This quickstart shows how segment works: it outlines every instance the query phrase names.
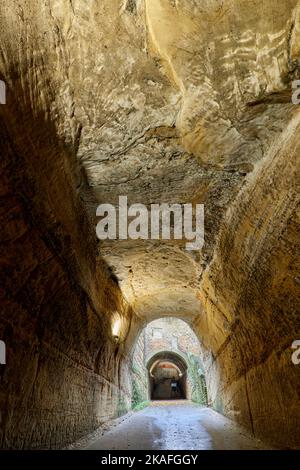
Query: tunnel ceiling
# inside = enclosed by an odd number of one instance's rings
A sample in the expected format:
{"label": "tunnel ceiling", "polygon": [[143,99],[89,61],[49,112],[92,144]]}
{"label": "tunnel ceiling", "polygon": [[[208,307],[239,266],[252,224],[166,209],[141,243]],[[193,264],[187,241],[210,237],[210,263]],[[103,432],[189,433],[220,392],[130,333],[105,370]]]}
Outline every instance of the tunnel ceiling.
{"label": "tunnel ceiling", "polygon": [[[291,82],[299,75],[299,4],[297,0],[196,1],[190,0],[110,0],[86,4],[76,1],[57,0],[38,3],[19,2],[17,10],[6,1],[2,8],[2,22],[6,32],[3,36],[3,69],[9,86],[13,89],[15,76],[19,77],[19,89],[24,95],[24,108],[30,105],[35,118],[41,115],[52,124],[59,143],[75,154],[81,171],[76,176],[76,196],[89,214],[91,233],[95,239],[96,207],[101,203],[117,203],[119,195],[126,195],[129,203],[205,203],[205,245],[201,251],[186,251],[184,244],[178,241],[107,241],[98,243],[99,257],[105,261],[117,280],[125,299],[139,317],[146,321],[165,315],[179,316],[191,323],[198,322],[206,307],[207,287],[203,280],[203,273],[209,266],[223,237],[232,225],[244,223],[244,213],[234,214],[236,201],[246,201],[252,190],[259,201],[266,195],[257,181],[274,152],[295,130],[300,111],[291,102]],[[231,315],[221,309],[217,318],[219,334]],[[87,250],[79,232],[77,244],[83,252]],[[36,138],[41,145],[48,139],[45,133]],[[217,320],[213,319],[211,324],[201,324],[206,331]],[[273,180],[271,175],[265,186],[272,186]],[[8,50],[12,60],[13,66],[6,59]],[[222,254],[226,257],[230,249],[229,245]],[[19,24],[18,32],[14,32],[15,21]],[[97,289],[93,287],[94,302]],[[47,176],[47,166],[42,170]]]}
{"label": "tunnel ceiling", "polygon": [[53,2],[52,8],[45,11],[46,17],[64,40],[61,53],[67,56],[66,79],[59,90],[69,106],[74,126],[81,125],[77,156],[83,167],[87,184],[82,192],[82,198],[89,209],[93,226],[96,206],[102,202],[117,203],[118,195],[127,195],[129,203],[194,202],[205,204],[206,241],[203,252],[188,252],[178,242],[172,243],[124,241],[101,243],[99,251],[117,275],[123,293],[138,315],[148,319],[170,314],[190,319],[199,314],[202,309],[198,291],[203,271],[211,258],[222,219],[253,168],[262,160],[270,145],[290,120],[294,109],[286,87],[292,78],[298,56],[299,30],[295,27],[296,1],[207,1],[203,2],[146,0],[114,2],[95,2],[88,7],[73,1],[73,8],[65,2]]}

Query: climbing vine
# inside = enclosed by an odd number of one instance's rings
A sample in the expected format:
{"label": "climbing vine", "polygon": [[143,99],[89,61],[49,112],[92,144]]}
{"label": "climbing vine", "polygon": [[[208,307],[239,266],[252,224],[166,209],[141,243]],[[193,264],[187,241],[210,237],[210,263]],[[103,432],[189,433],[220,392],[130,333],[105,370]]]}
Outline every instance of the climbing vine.
{"label": "climbing vine", "polygon": [[190,353],[187,354],[188,372],[188,377],[191,388],[191,399],[195,402],[203,405],[207,405],[207,392],[205,379],[203,371],[201,366],[200,359],[196,356]]}
{"label": "climbing vine", "polygon": [[127,413],[128,411],[128,407],[127,405],[124,397],[120,395],[119,397],[117,411],[117,416],[121,416]]}
{"label": "climbing vine", "polygon": [[145,371],[140,370],[134,363],[132,366],[132,373],[133,371],[132,378],[132,408],[135,408],[143,403],[147,401],[147,387],[146,382],[147,384],[146,371]]}

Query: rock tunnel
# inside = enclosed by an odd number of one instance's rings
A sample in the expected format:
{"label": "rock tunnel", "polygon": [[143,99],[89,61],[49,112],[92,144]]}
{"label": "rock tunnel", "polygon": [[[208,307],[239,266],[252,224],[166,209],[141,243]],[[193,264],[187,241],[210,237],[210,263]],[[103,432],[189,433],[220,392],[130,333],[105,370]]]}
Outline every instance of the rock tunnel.
{"label": "rock tunnel", "polygon": [[[181,318],[189,324],[201,342],[209,403],[214,409],[247,428],[253,435],[282,448],[300,448],[300,368],[291,361],[291,344],[300,337],[300,158],[300,107],[291,102],[292,82],[300,77],[300,3],[296,0],[203,0],[96,0],[92,2],[62,0],[2,0],[0,7],[0,79],[6,86],[6,104],[0,104],[1,188],[1,304],[0,338],[6,345],[6,363],[0,366],[1,449],[60,449],[119,414],[120,403],[126,411],[131,402],[130,355],[137,337],[146,323],[163,315]],[[205,243],[201,250],[187,251],[182,240],[98,240],[96,236],[96,207],[102,203],[117,204],[120,196],[126,194],[129,203],[199,203],[205,206]]]}

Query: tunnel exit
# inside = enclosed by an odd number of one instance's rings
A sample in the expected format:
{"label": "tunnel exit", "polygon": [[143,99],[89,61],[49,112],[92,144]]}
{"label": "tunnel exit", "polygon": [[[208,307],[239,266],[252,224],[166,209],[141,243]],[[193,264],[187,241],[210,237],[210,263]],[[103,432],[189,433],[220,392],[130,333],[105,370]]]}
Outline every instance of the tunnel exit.
{"label": "tunnel exit", "polygon": [[207,405],[207,393],[204,369],[201,358],[202,352],[199,340],[189,325],[183,320],[173,317],[165,317],[150,322],[142,331],[136,343],[132,359],[132,407],[138,406],[151,400],[191,400],[202,405]]}
{"label": "tunnel exit", "polygon": [[174,361],[158,360],[149,371],[149,377],[150,397],[152,400],[171,399],[186,399],[186,371],[179,368]]}

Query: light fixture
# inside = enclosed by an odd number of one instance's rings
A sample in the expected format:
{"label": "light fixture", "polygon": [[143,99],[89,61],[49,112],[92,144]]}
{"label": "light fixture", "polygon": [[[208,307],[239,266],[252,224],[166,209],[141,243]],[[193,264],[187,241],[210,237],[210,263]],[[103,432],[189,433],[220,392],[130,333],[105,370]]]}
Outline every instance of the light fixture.
{"label": "light fixture", "polygon": [[117,341],[117,344],[120,340],[121,326],[121,318],[118,312],[116,312],[113,317],[112,322],[112,335],[116,343]]}

